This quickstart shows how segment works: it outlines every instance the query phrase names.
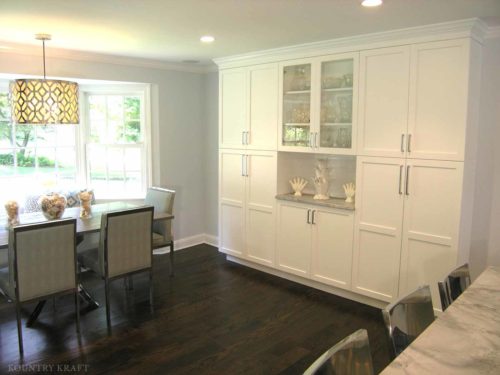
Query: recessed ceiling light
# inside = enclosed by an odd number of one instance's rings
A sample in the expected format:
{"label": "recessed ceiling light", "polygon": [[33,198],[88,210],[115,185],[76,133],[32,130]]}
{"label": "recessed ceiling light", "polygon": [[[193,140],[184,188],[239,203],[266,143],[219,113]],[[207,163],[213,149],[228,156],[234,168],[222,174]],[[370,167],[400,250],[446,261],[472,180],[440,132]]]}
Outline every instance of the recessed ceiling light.
{"label": "recessed ceiling light", "polygon": [[361,4],[362,6],[369,7],[374,7],[379,6],[384,2],[381,0],[363,0]]}
{"label": "recessed ceiling light", "polygon": [[209,35],[205,35],[200,38],[200,41],[204,43],[211,43],[215,41],[215,38],[214,37]]}

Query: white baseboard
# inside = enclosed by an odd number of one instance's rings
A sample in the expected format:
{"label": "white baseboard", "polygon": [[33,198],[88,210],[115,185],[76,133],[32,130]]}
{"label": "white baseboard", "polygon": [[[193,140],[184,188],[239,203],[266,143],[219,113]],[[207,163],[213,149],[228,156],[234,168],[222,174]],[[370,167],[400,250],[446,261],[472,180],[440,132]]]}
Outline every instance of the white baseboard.
{"label": "white baseboard", "polygon": [[[203,233],[192,236],[176,240],[174,240],[174,251],[183,249],[205,243],[217,247],[218,245],[218,237]],[[168,246],[166,247],[153,250],[153,254],[158,255],[169,253],[170,249]]]}

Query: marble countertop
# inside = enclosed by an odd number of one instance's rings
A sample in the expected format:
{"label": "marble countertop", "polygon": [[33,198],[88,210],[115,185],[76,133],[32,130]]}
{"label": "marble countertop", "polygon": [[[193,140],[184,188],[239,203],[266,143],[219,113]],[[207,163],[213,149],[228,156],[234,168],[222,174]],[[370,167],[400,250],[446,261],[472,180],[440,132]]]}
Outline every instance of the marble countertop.
{"label": "marble countertop", "polygon": [[341,198],[331,198],[327,200],[314,200],[312,194],[304,194],[301,196],[296,196],[292,194],[278,194],[275,199],[289,201],[327,207],[332,208],[350,210],[354,210],[354,203],[349,203],[345,202],[345,199]]}
{"label": "marble countertop", "polygon": [[482,273],[460,297],[443,313],[403,352],[380,374],[386,375],[399,374],[500,374],[500,267],[490,267]]}

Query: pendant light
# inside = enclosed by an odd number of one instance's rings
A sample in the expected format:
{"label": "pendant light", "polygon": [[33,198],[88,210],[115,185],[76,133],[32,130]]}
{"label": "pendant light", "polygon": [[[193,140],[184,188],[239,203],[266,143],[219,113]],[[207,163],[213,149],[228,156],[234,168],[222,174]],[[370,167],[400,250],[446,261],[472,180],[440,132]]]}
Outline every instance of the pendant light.
{"label": "pendant light", "polygon": [[51,40],[51,36],[47,34],[36,34],[36,39],[42,41],[43,47],[43,79],[16,79],[10,83],[10,93],[12,112],[12,121],[16,124],[31,124],[36,125],[59,124],[79,124],[79,107],[78,102],[79,96],[77,83],[69,81],[46,79],[45,56],[45,41]]}

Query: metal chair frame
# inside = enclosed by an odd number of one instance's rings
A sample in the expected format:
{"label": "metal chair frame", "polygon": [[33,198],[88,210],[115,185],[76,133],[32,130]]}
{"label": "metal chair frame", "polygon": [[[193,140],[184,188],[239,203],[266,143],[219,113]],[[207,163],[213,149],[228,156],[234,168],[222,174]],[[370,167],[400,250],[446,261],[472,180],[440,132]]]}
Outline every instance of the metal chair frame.
{"label": "metal chair frame", "polygon": [[373,366],[369,343],[368,334],[365,329],[360,329],[345,338],[333,346],[316,360],[304,373],[304,375],[322,375],[326,374],[339,375],[374,375]]}
{"label": "metal chair frame", "polygon": [[[435,320],[430,289],[428,285],[424,285],[417,288],[417,289],[385,307],[382,311],[383,318],[387,329],[388,335],[389,351],[393,359],[397,357],[405,348],[429,326]],[[400,327],[395,320],[396,311],[401,309],[407,327]],[[409,320],[411,314],[419,319]]]}
{"label": "metal chair frame", "polygon": [[452,303],[455,300],[471,285],[471,281],[468,263],[466,263],[454,269],[443,281],[438,282],[438,288],[442,307],[442,311],[445,311]]}
{"label": "metal chair frame", "polygon": [[[14,277],[15,283],[14,287],[16,316],[17,324],[19,347],[19,351],[22,357],[24,352],[22,333],[21,314],[21,305],[25,303],[30,303],[44,300],[72,293],[75,295],[76,325],[77,334],[80,335],[80,308],[78,291],[79,279],[77,263],[76,244],[76,219],[64,219],[36,224],[29,224],[17,226],[10,229],[14,241],[13,245],[14,257]],[[19,300],[19,286],[18,273],[17,250],[17,234],[21,232],[57,226],[67,225],[72,223],[74,230],[74,261],[75,287],[67,290],[42,296],[21,302]]]}

